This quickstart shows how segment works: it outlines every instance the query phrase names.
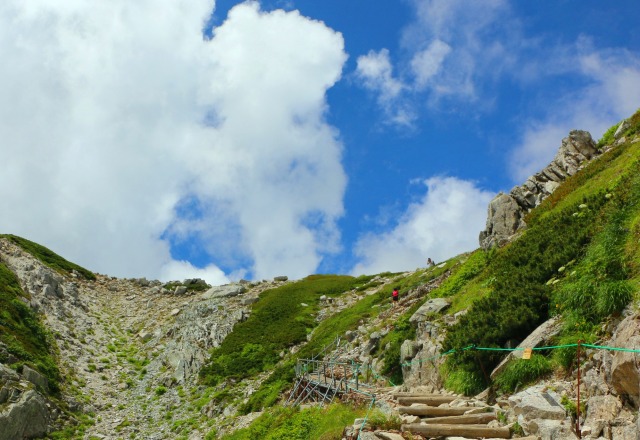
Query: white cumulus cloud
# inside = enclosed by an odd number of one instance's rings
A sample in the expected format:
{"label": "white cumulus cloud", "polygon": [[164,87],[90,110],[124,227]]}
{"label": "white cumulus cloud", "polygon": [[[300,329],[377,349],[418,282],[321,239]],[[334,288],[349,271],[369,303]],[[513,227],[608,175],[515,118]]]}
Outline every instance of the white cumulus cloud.
{"label": "white cumulus cloud", "polygon": [[416,79],[416,86],[421,89],[425,88],[429,82],[440,70],[445,58],[451,52],[451,47],[447,44],[439,40],[434,40],[425,50],[415,53],[411,61],[411,66]]}
{"label": "white cumulus cloud", "polygon": [[201,269],[171,257],[170,240],[202,239],[217,262],[241,261],[246,265],[238,271],[262,278],[283,272],[295,277],[312,273],[325,253],[335,251],[339,243],[335,222],[343,213],[342,199],[347,179],[341,165],[341,147],[336,131],[325,122],[325,92],[339,79],[345,58],[342,35],[295,12],[262,12],[257,2],[236,5],[208,41],[203,38],[202,29],[213,8],[212,0],[156,0],[93,2],[82,0],[58,2],[6,0],[0,7],[0,154],[4,166],[0,178],[0,229],[32,239],[93,270],[120,276],[173,277],[206,274],[214,283],[226,278],[214,264]]}
{"label": "white cumulus cloud", "polygon": [[420,201],[409,206],[405,212],[399,214],[398,223],[392,230],[381,234],[370,234],[360,238],[355,251],[360,261],[351,272],[356,275],[378,273],[385,271],[412,270],[426,265],[427,258],[431,258],[435,261],[441,261],[463,252],[470,251],[478,247],[478,237],[485,224],[487,213],[487,206],[494,194],[479,188],[472,182],[452,177],[433,177],[424,181],[426,192]]}
{"label": "white cumulus cloud", "polygon": [[631,115],[637,110],[640,99],[640,57],[625,50],[595,49],[588,42],[578,41],[572,50],[563,49],[563,52],[572,54],[570,64],[575,66],[572,74],[580,76],[588,81],[588,85],[562,97],[558,97],[555,103],[541,119],[528,121],[524,126],[521,140],[513,149],[509,159],[509,169],[514,182],[519,183],[548,164],[558,150],[562,138],[566,137],[571,129],[580,129],[589,131],[596,142],[611,125]]}
{"label": "white cumulus cloud", "polygon": [[[444,99],[478,103],[482,97],[481,89],[486,79],[498,76],[508,66],[514,64],[513,50],[520,31],[517,23],[510,14],[506,0],[494,0],[479,2],[470,2],[462,0],[411,0],[411,4],[415,13],[413,21],[404,27],[400,44],[402,48],[401,55],[396,55],[398,76],[391,75],[394,69],[393,56],[386,48],[378,52],[372,51],[358,58],[356,77],[362,80],[362,86],[378,94],[378,103],[382,109],[387,123],[399,125],[411,125],[418,117],[418,107],[425,102],[434,107]],[[409,114],[410,118],[398,117]],[[500,19],[500,26],[494,25]]]}
{"label": "white cumulus cloud", "polygon": [[403,90],[409,88],[401,79],[394,77],[393,68],[389,55],[388,49],[382,49],[377,52],[372,50],[367,54],[357,58],[356,77],[361,80],[364,87],[377,94],[377,101],[384,111],[392,124],[410,126],[415,117],[402,103],[401,99]]}

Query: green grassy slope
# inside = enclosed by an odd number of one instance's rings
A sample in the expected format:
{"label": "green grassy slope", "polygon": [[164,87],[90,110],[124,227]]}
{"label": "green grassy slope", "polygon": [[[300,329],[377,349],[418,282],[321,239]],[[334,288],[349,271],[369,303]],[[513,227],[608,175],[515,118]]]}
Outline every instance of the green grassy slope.
{"label": "green grassy slope", "polygon": [[[485,269],[459,290],[464,296],[469,290],[478,292],[478,286],[489,287],[482,295],[474,295],[469,313],[450,329],[444,343],[444,350],[457,350],[448,360],[444,369],[446,384],[457,392],[474,393],[489,384],[483,371],[491,371],[504,355],[497,351],[460,350],[472,344],[485,347],[503,347],[510,340],[521,340],[551,315],[561,314],[565,326],[557,342],[593,341],[604,336],[598,333],[599,323],[618,312],[630,302],[638,290],[640,203],[640,143],[626,143],[615,148],[594,161],[568,180],[526,218],[529,227],[519,239],[501,249],[487,253],[487,264]],[[542,375],[555,367],[567,367],[574,355],[569,349],[550,355],[551,365],[542,359],[528,365]],[[631,118],[632,124],[627,133],[636,133],[640,125],[640,118],[637,113]],[[527,376],[530,372],[515,372],[515,366],[509,374]],[[504,383],[509,381],[504,378],[498,381]]]}

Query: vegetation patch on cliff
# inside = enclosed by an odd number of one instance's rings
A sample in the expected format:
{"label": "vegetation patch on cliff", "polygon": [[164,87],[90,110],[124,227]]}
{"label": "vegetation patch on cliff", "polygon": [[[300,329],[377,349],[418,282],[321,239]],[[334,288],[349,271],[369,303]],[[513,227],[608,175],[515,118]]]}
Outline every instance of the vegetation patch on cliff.
{"label": "vegetation patch on cliff", "polygon": [[34,242],[12,234],[0,234],[0,238],[5,238],[7,239],[35,257],[47,266],[59,272],[69,274],[75,271],[81,275],[86,279],[91,280],[95,280],[96,276],[90,271],[74,263],[70,262],[47,248]]}
{"label": "vegetation patch on cliff", "polygon": [[25,295],[14,273],[10,271],[6,265],[0,261],[0,348],[4,345],[4,350],[0,349],[0,362],[8,363],[12,356],[19,360],[11,365],[14,369],[20,370],[24,364],[28,364],[47,377],[50,391],[55,393],[59,391],[60,374],[56,364],[54,353],[49,349],[55,345],[48,340],[49,336],[38,317],[24,301]]}

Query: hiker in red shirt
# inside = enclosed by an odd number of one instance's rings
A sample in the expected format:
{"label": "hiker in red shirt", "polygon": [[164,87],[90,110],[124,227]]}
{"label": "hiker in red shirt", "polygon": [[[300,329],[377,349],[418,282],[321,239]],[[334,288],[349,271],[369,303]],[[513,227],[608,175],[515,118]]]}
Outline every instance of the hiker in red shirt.
{"label": "hiker in red shirt", "polygon": [[393,307],[396,307],[396,305],[398,301],[399,297],[399,293],[398,288],[394,288],[393,292],[392,293]]}

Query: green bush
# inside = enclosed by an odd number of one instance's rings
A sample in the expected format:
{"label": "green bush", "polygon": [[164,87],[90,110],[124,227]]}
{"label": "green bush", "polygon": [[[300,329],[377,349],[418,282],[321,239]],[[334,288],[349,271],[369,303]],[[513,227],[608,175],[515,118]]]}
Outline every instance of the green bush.
{"label": "green bush", "polygon": [[628,280],[628,275],[624,258],[624,249],[630,232],[626,226],[630,218],[639,210],[638,203],[640,199],[640,178],[634,176],[621,182],[618,189],[619,196],[602,216],[608,221],[598,233],[588,247],[584,258],[576,267],[572,274],[559,283],[553,297],[556,308],[565,315],[576,314],[591,323],[598,323],[608,315],[621,311],[632,299],[634,288]]}
{"label": "green bush", "polygon": [[162,386],[158,386],[155,390],[155,394],[159,396],[163,395],[167,392],[167,388],[166,387],[161,385]]}
{"label": "green bush", "polygon": [[[577,417],[577,406],[575,402],[571,400],[565,395],[561,399],[561,403],[564,407],[568,414],[574,419]],[[580,403],[581,415],[586,415],[586,403],[583,401]]]}
{"label": "green bush", "polygon": [[385,413],[380,410],[374,410],[369,416],[367,420],[373,430],[383,430],[387,431],[392,430],[401,430],[402,421],[398,415],[394,414],[390,415]]}
{"label": "green bush", "polygon": [[[555,342],[555,345],[562,346],[566,346],[575,344],[579,341],[588,344],[593,344],[597,339],[595,332],[597,327],[583,322],[576,322],[572,319],[568,319],[565,323],[562,333]],[[576,346],[557,348],[552,351],[552,359],[555,363],[563,368],[567,372],[571,372],[571,368],[576,365],[577,350]]]}
{"label": "green bush", "polygon": [[600,148],[604,147],[606,145],[610,145],[615,139],[614,140],[614,135],[618,128],[621,123],[622,122],[618,122],[610,127],[603,135],[599,141],[597,143],[597,147]]}
{"label": "green bush", "polygon": [[486,386],[486,382],[481,373],[474,371],[470,371],[463,369],[456,369],[450,362],[446,362],[441,369],[441,374],[444,378],[444,384],[445,388],[459,394],[468,396],[477,394],[483,390]]}
{"label": "green bush", "polygon": [[553,366],[550,360],[543,355],[533,354],[530,359],[514,359],[510,361],[505,368],[496,378],[494,382],[498,389],[507,393],[512,393],[521,388],[549,374],[553,371]]}
{"label": "green bush", "polygon": [[510,340],[522,340],[549,316],[549,298],[552,288],[545,283],[557,273],[558,268],[579,257],[588,243],[597,223],[598,214],[607,201],[605,194],[598,194],[582,201],[591,207],[581,216],[572,215],[580,208],[576,205],[536,220],[516,241],[496,251],[486,269],[485,276],[492,280],[493,293],[475,302],[468,313],[449,329],[443,345],[444,350],[458,350],[446,360],[452,370],[465,370],[482,379],[482,370],[491,371],[503,357],[502,352],[490,351],[460,350],[471,344],[484,347],[503,347]]}

